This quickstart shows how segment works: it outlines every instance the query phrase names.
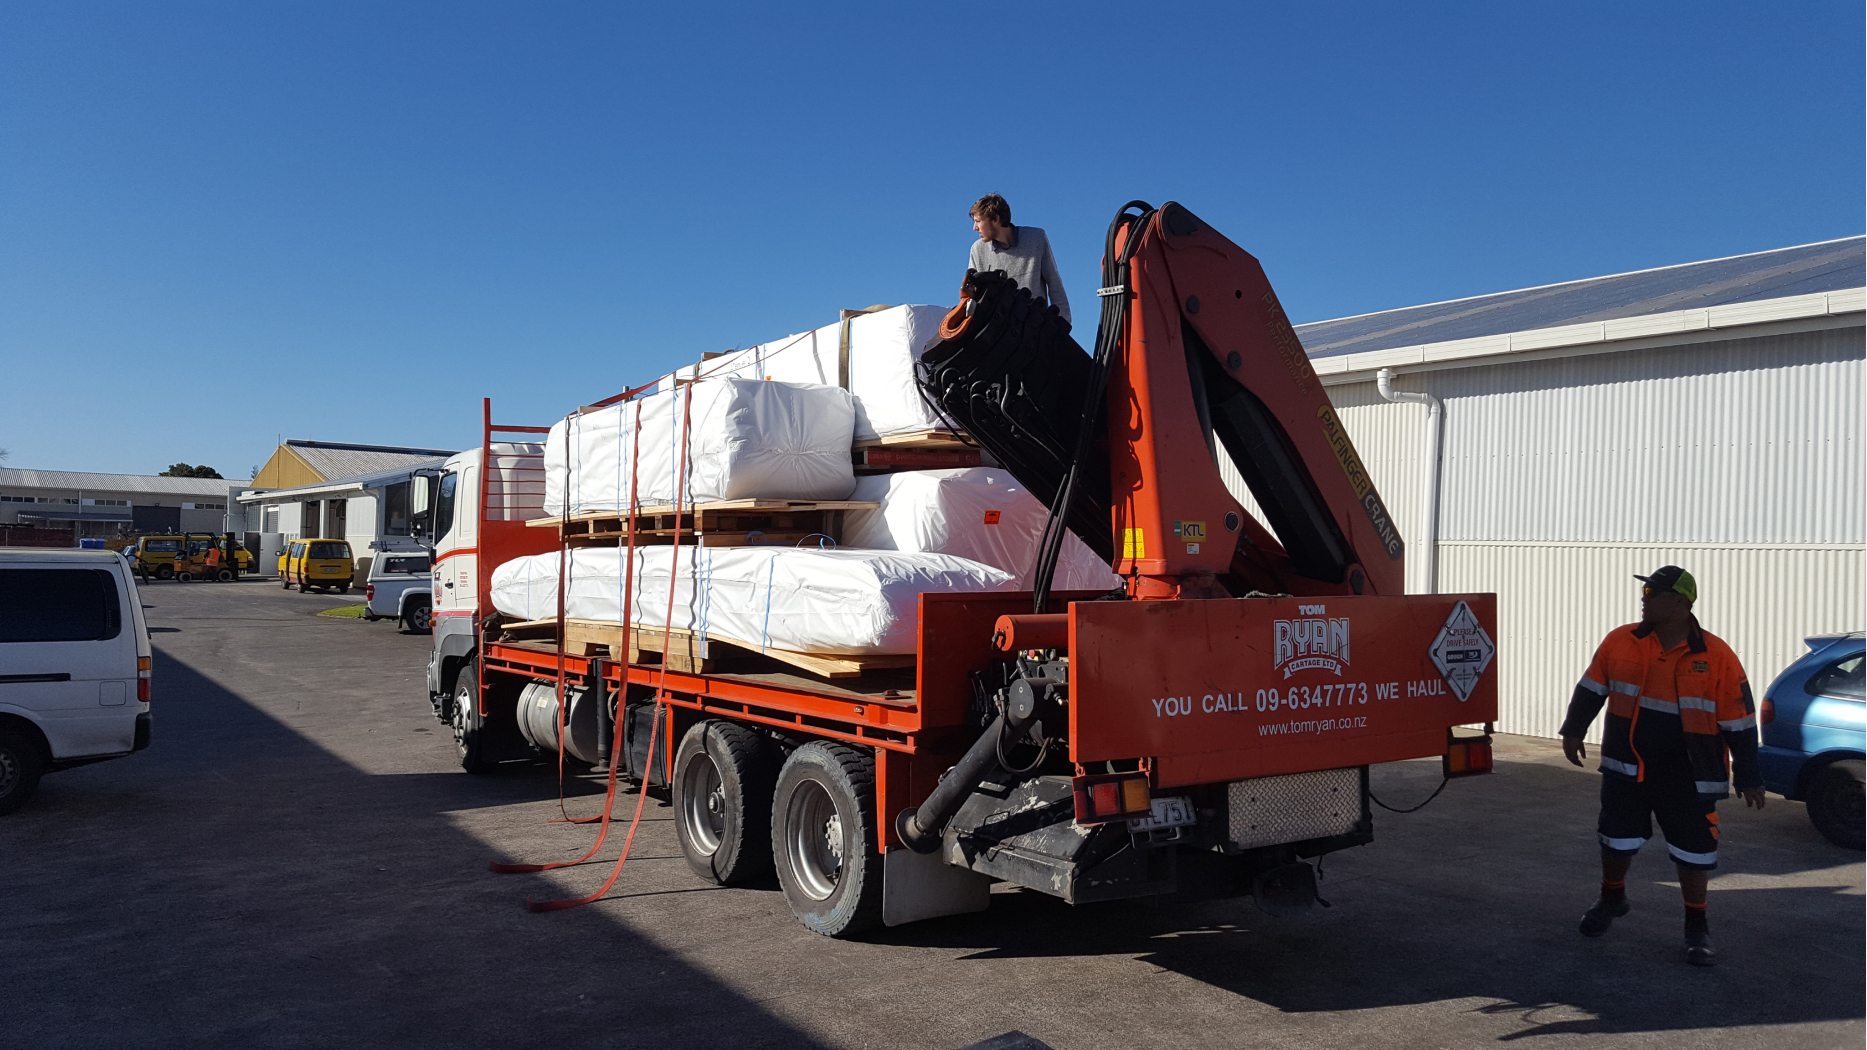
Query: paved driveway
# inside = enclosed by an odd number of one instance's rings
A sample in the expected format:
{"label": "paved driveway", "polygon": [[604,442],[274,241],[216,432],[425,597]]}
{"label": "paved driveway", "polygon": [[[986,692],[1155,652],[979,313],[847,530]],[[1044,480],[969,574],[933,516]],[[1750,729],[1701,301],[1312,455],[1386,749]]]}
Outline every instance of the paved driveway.
{"label": "paved driveway", "polygon": [[[1592,828],[1596,775],[1567,768],[1550,742],[1505,737],[1496,777],[1455,783],[1418,814],[1376,814],[1376,844],[1329,858],[1322,892],[1335,906],[1297,918],[1269,918],[1244,902],[1172,907],[1129,903],[1073,908],[1032,892],[998,892],[988,913],[897,928],[860,943],[823,940],[797,925],[775,888],[720,890],[697,883],[678,856],[668,810],[650,801],[634,856],[607,900],[570,912],[532,916],[522,901],[591,891],[607,876],[607,863],[541,876],[490,875],[489,859],[555,860],[582,853],[594,829],[559,823],[555,773],[540,767],[475,778],[455,771],[450,738],[429,714],[421,680],[428,640],[382,624],[314,616],[349,600],[246,584],[152,584],[143,590],[157,646],[154,747],[130,758],[48,776],[26,811],[0,820],[0,1046],[960,1047],[1017,1028],[1055,1047],[1441,1047],[1503,1043],[1700,1048],[1863,1045],[1863,863],[1816,836],[1799,805],[1774,798],[1761,814],[1725,803],[1723,869],[1712,881],[1711,924],[1724,963],[1701,972],[1679,962],[1680,905],[1662,849],[1648,848],[1629,879],[1635,911],[1600,942],[1573,932],[1597,882]],[[1436,762],[1378,768],[1376,794],[1397,806],[1423,799],[1438,781]],[[601,797],[573,781],[572,814],[595,813]]]}

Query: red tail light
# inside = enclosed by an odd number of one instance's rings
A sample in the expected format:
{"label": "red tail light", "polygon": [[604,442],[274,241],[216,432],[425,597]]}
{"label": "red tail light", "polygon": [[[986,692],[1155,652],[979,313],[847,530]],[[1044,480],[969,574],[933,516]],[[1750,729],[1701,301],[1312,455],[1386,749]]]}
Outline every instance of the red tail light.
{"label": "red tail light", "polygon": [[1773,722],[1775,717],[1774,703],[1770,698],[1766,697],[1762,701],[1761,707],[1759,713],[1759,724],[1769,724]]}
{"label": "red tail light", "polygon": [[1490,736],[1459,738],[1449,734],[1448,746],[1442,762],[1442,774],[1447,778],[1486,774],[1493,772],[1493,759],[1492,740]]}
{"label": "red tail light", "polygon": [[139,702],[144,703],[150,702],[151,696],[151,679],[146,678],[139,678],[137,684],[137,698]]}
{"label": "red tail light", "polygon": [[373,601],[375,589],[374,585],[367,585],[365,593],[366,601]]}
{"label": "red tail light", "polygon": [[1147,773],[1135,772],[1074,777],[1072,782],[1076,823],[1085,825],[1125,820],[1146,815],[1151,811],[1151,795]]}

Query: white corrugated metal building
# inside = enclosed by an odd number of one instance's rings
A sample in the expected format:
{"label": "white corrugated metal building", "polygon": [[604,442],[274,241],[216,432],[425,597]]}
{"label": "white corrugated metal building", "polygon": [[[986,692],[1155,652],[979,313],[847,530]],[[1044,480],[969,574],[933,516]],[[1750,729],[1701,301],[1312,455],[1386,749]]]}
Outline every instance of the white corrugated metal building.
{"label": "white corrugated metal building", "polygon": [[[1406,541],[1409,591],[1494,592],[1499,596],[1500,731],[1554,737],[1575,682],[1606,631],[1639,618],[1636,573],[1678,563],[1698,577],[1700,622],[1735,648],[1757,691],[1803,652],[1806,635],[1862,628],[1867,617],[1863,556],[1867,546],[1861,441],[1864,339],[1863,237],[1302,325],[1297,330]],[[1394,393],[1431,394],[1442,406],[1438,513],[1428,520],[1428,407],[1384,399],[1376,379],[1388,368]]]}

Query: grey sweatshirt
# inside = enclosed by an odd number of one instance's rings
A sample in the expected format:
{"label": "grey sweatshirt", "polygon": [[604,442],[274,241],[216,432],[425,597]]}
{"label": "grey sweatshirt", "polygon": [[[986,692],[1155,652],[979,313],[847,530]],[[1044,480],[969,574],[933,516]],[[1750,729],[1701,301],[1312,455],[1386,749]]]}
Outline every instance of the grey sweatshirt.
{"label": "grey sweatshirt", "polygon": [[969,267],[978,271],[1002,270],[1020,286],[1031,292],[1033,297],[1056,306],[1062,318],[1067,322],[1071,317],[1069,305],[1046,234],[1041,228],[1015,225],[1011,227],[1011,244],[1003,247],[995,241],[976,240],[971,247]]}

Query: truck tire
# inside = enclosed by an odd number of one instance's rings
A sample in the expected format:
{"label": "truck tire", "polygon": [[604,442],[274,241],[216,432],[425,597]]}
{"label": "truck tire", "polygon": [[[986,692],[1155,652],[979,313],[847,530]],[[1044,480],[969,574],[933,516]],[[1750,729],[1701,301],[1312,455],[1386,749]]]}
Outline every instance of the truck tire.
{"label": "truck tire", "polygon": [[1863,826],[1863,762],[1859,760],[1840,760],[1830,764],[1816,774],[1806,798],[1807,813],[1812,824],[1823,836],[1836,845],[1853,850],[1861,850],[1867,835]]}
{"label": "truck tire", "polygon": [[717,885],[742,885],[770,872],[772,863],[770,812],[777,769],[768,743],[760,734],[736,723],[711,718],[692,726],[683,739],[675,757],[674,796],[677,838],[689,866],[700,878]]}
{"label": "truck tire", "polygon": [[848,937],[877,926],[882,916],[882,856],[877,850],[873,752],[838,742],[812,741],[792,752],[779,773],[772,809],[773,855],[779,879],[791,911],[806,927],[827,937]]}
{"label": "truck tire", "polygon": [[430,602],[424,601],[411,606],[407,611],[403,619],[406,629],[414,633],[432,633],[432,611]]}
{"label": "truck tire", "polygon": [[35,740],[16,729],[0,728],[0,815],[10,814],[25,804],[32,796],[44,771],[43,756]]}
{"label": "truck tire", "polygon": [[487,759],[486,731],[478,709],[477,684],[477,665],[469,664],[461,669],[457,678],[453,702],[452,723],[457,752],[461,767],[466,773],[478,775],[491,772],[496,764]]}

